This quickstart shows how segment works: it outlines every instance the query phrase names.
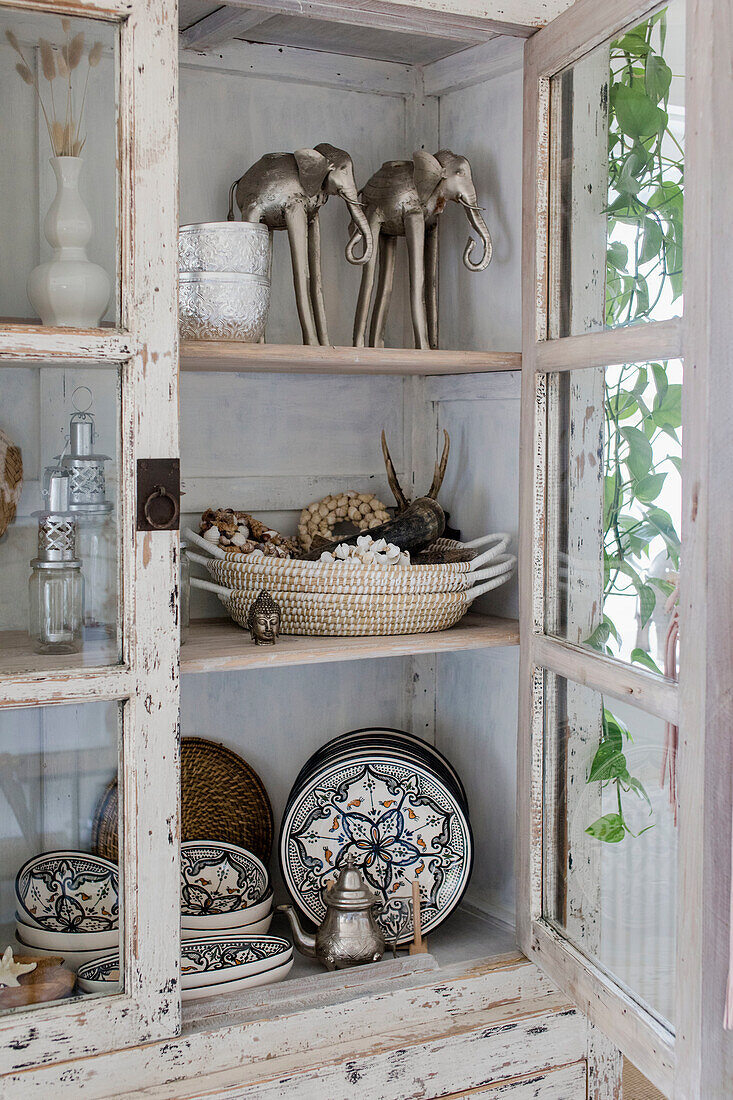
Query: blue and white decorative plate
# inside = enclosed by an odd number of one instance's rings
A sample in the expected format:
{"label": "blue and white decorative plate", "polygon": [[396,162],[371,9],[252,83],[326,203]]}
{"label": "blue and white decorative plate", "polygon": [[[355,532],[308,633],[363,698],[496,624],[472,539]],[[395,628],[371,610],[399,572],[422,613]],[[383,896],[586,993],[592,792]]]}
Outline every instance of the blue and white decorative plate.
{"label": "blue and white decorative plate", "polygon": [[215,935],[181,942],[181,983],[184,990],[245,977],[272,969],[285,963],[292,958],[293,948],[287,939],[275,936],[240,935]]}
{"label": "blue and white decorative plate", "polygon": [[117,866],[104,858],[77,851],[55,851],[38,855],[29,860],[21,867],[16,876],[15,889],[24,920],[39,928],[54,932],[75,933],[110,931],[119,926],[119,875]]}
{"label": "blue and white decorative plate", "polygon": [[344,751],[350,752],[356,749],[387,749],[400,752],[407,756],[415,757],[437,773],[458,796],[467,810],[467,796],[460,777],[450,762],[439,750],[422,739],[408,732],[388,727],[367,727],[342,734],[326,743],[313,753],[299,773],[293,785],[293,791],[301,786],[310,774],[327,762],[343,757]]}
{"label": "blue and white decorative plate", "polygon": [[269,887],[269,876],[266,868],[254,854],[233,844],[210,841],[189,841],[181,844],[181,913],[185,916],[204,916],[230,913],[244,909],[262,900]]}
{"label": "blue and white decorative plate", "polygon": [[401,759],[395,754],[356,748],[350,758],[323,763],[292,796],[281,826],[280,855],[283,878],[299,909],[319,926],[326,912],[322,895],[347,857],[352,855],[383,906],[375,915],[388,943],[404,944],[412,940],[411,883],[416,877],[421,888],[422,930],[426,934],[440,925],[459,903],[469,882],[474,847],[468,818],[455,793],[425,764],[410,758]]}

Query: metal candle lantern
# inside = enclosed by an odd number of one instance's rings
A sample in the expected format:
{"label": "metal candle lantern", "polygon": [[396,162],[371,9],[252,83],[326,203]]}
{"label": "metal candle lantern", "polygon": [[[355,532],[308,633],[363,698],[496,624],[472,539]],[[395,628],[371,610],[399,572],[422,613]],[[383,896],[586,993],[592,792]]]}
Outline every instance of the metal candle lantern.
{"label": "metal candle lantern", "polygon": [[[106,499],[105,464],[111,456],[94,452],[96,430],[93,413],[89,412],[90,405],[83,411],[76,406],[70,420],[68,451],[61,457],[61,465],[69,474],[69,510],[78,519],[78,552],[84,568],[85,584],[84,626],[86,631],[108,635],[114,635],[116,620],[116,536],[112,503]],[[91,400],[91,392],[85,386],[74,392],[74,399],[82,389],[86,389]]]}
{"label": "metal candle lantern", "polygon": [[46,504],[46,510],[34,513],[38,518],[38,557],[31,562],[32,572],[29,583],[30,633],[35,652],[45,654],[77,653],[83,645],[82,629],[84,586],[80,562],[76,555],[77,521],[69,506],[71,478],[68,471],[61,467],[50,467],[45,472],[43,493]]}

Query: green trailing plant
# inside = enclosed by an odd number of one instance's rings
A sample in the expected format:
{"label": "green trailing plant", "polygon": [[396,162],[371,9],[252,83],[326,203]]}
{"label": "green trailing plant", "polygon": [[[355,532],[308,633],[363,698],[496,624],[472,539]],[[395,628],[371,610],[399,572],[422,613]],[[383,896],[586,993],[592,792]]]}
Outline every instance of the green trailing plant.
{"label": "green trailing plant", "polygon": [[[670,127],[668,104],[672,73],[662,56],[666,39],[666,10],[662,10],[611,44],[609,98],[609,198],[607,210],[606,325],[614,327],[656,318],[661,306],[677,300],[682,294],[683,150]],[[679,451],[681,420],[681,384],[670,381],[667,361],[629,365],[606,371],[604,452],[604,579],[602,619],[586,643],[607,654],[618,655],[623,640],[606,607],[611,596],[636,600],[642,628],[649,622],[659,600],[666,601],[673,585],[648,573],[652,544],[664,546],[671,568],[679,568],[680,538],[670,514],[657,503],[670,472],[680,472],[680,454],[670,454],[670,439]],[[629,774],[623,745],[632,739],[628,730],[611,712],[604,708],[601,739],[588,775],[588,782],[615,787],[617,809],[589,825],[585,832],[606,843],[617,843],[632,833],[623,814],[623,795],[633,794],[651,804],[642,783]],[[662,673],[648,650],[636,647],[630,659],[656,673]]]}

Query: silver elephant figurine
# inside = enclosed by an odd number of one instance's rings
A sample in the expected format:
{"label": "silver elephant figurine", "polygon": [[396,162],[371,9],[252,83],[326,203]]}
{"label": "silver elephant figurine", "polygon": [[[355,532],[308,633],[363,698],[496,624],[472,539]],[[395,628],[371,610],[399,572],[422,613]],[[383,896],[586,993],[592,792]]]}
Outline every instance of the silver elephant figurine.
{"label": "silver elephant figurine", "polygon": [[[346,259],[353,264],[367,264],[372,256],[372,235],[357,194],[352,160],[346,152],[324,142],[313,149],[300,149],[292,153],[271,153],[264,156],[230,187],[228,220],[234,220],[234,198],[244,221],[265,223],[270,230],[287,229],[291,253],[296,301],[304,344],[329,345],[321,272],[319,211],[330,195],[340,195],[348,207],[352,221],[352,235],[346,247]],[[360,243],[363,254],[355,255]]]}
{"label": "silver elephant figurine", "polygon": [[[463,264],[471,271],[484,270],[492,258],[492,245],[490,233],[478,207],[470,164],[465,157],[443,150],[434,155],[416,150],[411,161],[387,161],[368,181],[361,193],[375,248],[363,269],[353,334],[354,346],[364,346],[378,255],[379,274],[369,333],[369,346],[382,347],[393,282],[397,237],[405,237],[408,251],[411,313],[416,348],[438,348],[437,268],[438,264],[438,219],[449,200],[464,206],[470,224],[482,245],[482,254],[478,260],[471,259],[476,241],[470,236],[463,254]],[[352,242],[357,241],[359,223],[354,219],[352,227]]]}

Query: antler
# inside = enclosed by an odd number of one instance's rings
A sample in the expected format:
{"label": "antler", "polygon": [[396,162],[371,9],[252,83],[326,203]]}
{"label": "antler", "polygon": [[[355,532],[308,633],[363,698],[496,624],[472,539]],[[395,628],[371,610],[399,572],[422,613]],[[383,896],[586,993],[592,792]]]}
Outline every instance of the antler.
{"label": "antler", "polygon": [[440,462],[436,462],[434,475],[432,483],[427,495],[429,498],[436,499],[444,478],[450,449],[450,440],[448,432],[444,428],[444,435],[445,439],[443,451]]}
{"label": "antler", "polygon": [[395,497],[399,511],[402,511],[409,506],[409,501],[405,496],[397,478],[393,463],[387,445],[385,431],[382,429],[381,438],[381,442],[388,480],[389,485]]}

